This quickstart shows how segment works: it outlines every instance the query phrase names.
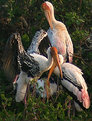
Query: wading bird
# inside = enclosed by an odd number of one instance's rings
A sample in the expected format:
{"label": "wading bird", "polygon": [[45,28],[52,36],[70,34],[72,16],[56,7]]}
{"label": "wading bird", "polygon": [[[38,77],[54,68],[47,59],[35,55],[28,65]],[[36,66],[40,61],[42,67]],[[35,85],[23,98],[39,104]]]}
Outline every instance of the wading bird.
{"label": "wading bird", "polygon": [[71,63],[72,63],[73,55],[73,44],[71,40],[70,36],[65,25],[61,22],[56,20],[54,16],[54,8],[52,4],[49,2],[47,1],[42,4],[42,8],[44,12],[48,22],[50,26],[49,30],[47,32],[51,45],[57,48],[59,54],[61,54],[64,58],[65,62],[66,60],[69,61]]}
{"label": "wading bird", "polygon": [[[87,89],[88,88],[86,83],[82,75],[83,74],[81,70],[76,66],[72,64],[68,63],[63,63],[63,59],[64,60],[62,55],[59,55],[61,65],[63,76],[63,78],[61,80],[62,85],[68,90],[68,93],[69,91],[71,95],[72,93],[72,97],[73,95],[75,99],[76,98],[78,102],[82,103],[83,107],[87,109],[89,108],[90,104],[90,100]],[[48,79],[49,79],[53,71],[54,71],[55,74],[59,77],[60,77],[60,73],[57,67],[55,69],[54,65],[53,65],[50,70],[48,75]]]}
{"label": "wading bird", "polygon": [[[78,73],[79,77],[80,75],[80,79],[82,78],[82,73],[80,69],[79,69],[75,66],[71,64],[68,64],[68,63],[64,64],[63,62],[63,58],[64,57],[60,56],[61,60],[60,58],[60,63],[63,65],[60,67],[64,68],[65,66],[65,72],[64,69],[62,69],[64,74],[63,77],[62,81],[61,79],[60,79],[63,86],[64,87],[68,90],[69,94],[72,96],[75,101],[74,100],[75,108],[78,110],[76,111],[81,111],[82,109],[79,104],[80,101],[76,100],[78,101],[75,100],[79,98],[79,95],[77,98],[77,94],[78,92],[81,96],[81,88],[82,88],[81,84],[78,84],[75,82],[77,81],[78,80],[75,75]],[[41,41],[46,35],[45,31],[41,30],[39,31],[37,31],[32,41],[30,46],[27,51],[30,54],[34,53],[38,53],[39,51],[38,47],[40,46],[36,43],[42,42]],[[18,79],[21,79],[17,81],[17,83],[19,86],[19,94],[17,93],[16,97],[18,98],[22,98],[20,100],[22,101],[24,98],[27,86],[27,84],[25,80],[29,80],[28,76],[26,76],[28,75],[22,72],[19,76],[21,77]],[[46,98],[47,97],[45,85],[46,81],[46,77],[45,76],[45,80],[42,78],[37,81],[37,85],[38,85],[36,88],[36,92],[40,94],[42,98]],[[49,96],[51,96],[55,93],[56,93],[58,86],[56,83],[57,82],[55,78],[54,81],[54,83],[50,82]],[[83,81],[83,82],[85,86],[87,91],[87,85],[86,87],[85,81]],[[39,88],[42,87],[43,90],[40,92]],[[58,70],[57,72],[54,72],[57,74],[58,72],[58,77],[60,73],[59,72]],[[87,99],[89,103],[88,105],[90,105],[90,103],[89,99],[88,99]],[[34,47],[36,44],[37,46],[34,49]],[[86,102],[85,104],[87,105],[87,101],[83,101]],[[84,106],[87,108],[89,106]],[[69,66],[66,67],[66,64]],[[73,79],[74,81],[72,84]],[[70,69],[74,68],[73,69],[73,70]],[[69,70],[68,74],[67,72]],[[65,82],[63,81],[64,79],[65,81]],[[79,80],[79,82],[78,83],[81,81]],[[76,83],[76,85],[74,84],[75,83]],[[59,69],[55,69],[57,70]],[[87,97],[89,98],[89,96]],[[68,67],[68,68],[67,70],[67,68]],[[51,82],[51,79],[50,80]],[[78,86],[79,85],[81,86]]]}
{"label": "wading bird", "polygon": [[[11,51],[13,51],[12,49],[15,49],[16,51],[16,52],[18,63],[20,70],[21,73],[20,74],[18,81],[19,82],[20,82],[21,84],[22,80],[26,80],[25,79],[27,80],[26,81],[30,80],[34,80],[33,79],[37,81],[44,72],[49,70],[54,63],[56,63],[56,66],[57,64],[61,72],[60,73],[62,74],[61,68],[59,64],[59,62],[58,55],[55,55],[56,54],[58,53],[55,53],[54,52],[55,51],[53,47],[48,48],[47,52],[48,58],[48,59],[45,57],[39,54],[33,53],[29,55],[24,49],[21,41],[21,37],[19,33],[15,33],[13,34],[12,35],[8,41],[8,45],[10,43],[11,46]],[[19,96],[18,97],[18,99],[17,96],[16,97],[16,101],[18,102],[22,99],[19,99]],[[19,89],[22,87],[18,87],[17,92],[16,95],[19,95],[19,94],[17,94],[18,92],[19,93]],[[53,52],[55,54],[53,56]],[[29,78],[27,79],[26,79],[27,77]],[[13,56],[15,56],[14,54]],[[20,79],[21,81],[19,81]],[[29,82],[25,82],[27,83]],[[22,86],[23,88],[23,85]]]}

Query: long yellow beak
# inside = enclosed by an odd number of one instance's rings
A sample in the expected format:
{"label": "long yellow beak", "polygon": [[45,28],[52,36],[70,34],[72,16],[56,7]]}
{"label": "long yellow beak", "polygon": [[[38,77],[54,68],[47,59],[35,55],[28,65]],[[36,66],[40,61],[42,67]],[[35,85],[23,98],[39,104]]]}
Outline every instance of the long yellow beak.
{"label": "long yellow beak", "polygon": [[[60,71],[61,79],[62,77],[62,70],[60,65],[58,53],[56,47],[52,47],[51,50],[51,54],[53,58],[53,64],[49,72],[47,82],[47,86],[50,87],[49,78],[50,80],[51,75],[53,72],[56,66],[58,66],[58,67]],[[47,89],[47,98],[49,98],[49,94]]]}
{"label": "long yellow beak", "polygon": [[53,58],[53,64],[50,70],[48,75],[48,79],[49,79],[54,70],[56,66],[58,66],[60,73],[62,79],[62,71],[59,59],[58,53],[56,47],[52,47],[51,50],[51,54]]}
{"label": "long yellow beak", "polygon": [[49,6],[45,3],[42,4],[42,9],[43,9],[46,17],[51,29],[53,29],[52,21],[51,16],[51,12]]}

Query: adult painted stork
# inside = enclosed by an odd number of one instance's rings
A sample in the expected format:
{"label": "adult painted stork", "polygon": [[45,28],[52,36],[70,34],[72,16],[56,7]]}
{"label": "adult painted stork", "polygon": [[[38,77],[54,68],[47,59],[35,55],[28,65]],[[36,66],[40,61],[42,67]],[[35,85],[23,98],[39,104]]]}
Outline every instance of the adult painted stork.
{"label": "adult painted stork", "polygon": [[[18,55],[18,54],[20,51],[18,53],[18,43],[16,42],[19,42],[15,39],[17,39],[17,33],[13,34],[9,37],[9,38],[6,43],[5,49],[3,55],[3,60],[2,58],[3,63],[3,67],[5,74],[9,81],[10,79],[10,81],[14,80],[14,84],[13,82],[14,85],[17,79],[18,78],[17,84],[18,83],[19,85],[18,90],[21,90],[18,92],[22,92],[18,94],[15,96],[18,97],[22,98],[24,94],[23,94],[26,90],[27,84],[25,82],[29,80],[28,74],[24,72],[21,71],[19,67],[18,58],[17,59]],[[45,40],[45,36],[48,34],[43,30],[39,30],[41,31],[37,31],[35,34],[35,35],[32,40],[30,47],[28,48],[26,55],[28,52],[28,57],[30,53],[31,54],[35,53],[38,54],[40,51],[40,55],[41,54],[47,57],[47,49],[49,46],[49,41],[46,38]],[[23,51],[24,49],[22,45],[21,40],[19,40],[20,42],[19,46],[22,48]],[[44,41],[43,42],[40,41],[44,38]],[[45,44],[42,44],[44,43],[42,42],[46,43],[44,47],[43,45]],[[16,75],[18,75],[19,73],[19,79]],[[18,99],[17,97],[16,101]],[[21,87],[23,86],[24,88]],[[18,36],[20,36],[19,34]],[[48,44],[47,42],[48,41]]]}
{"label": "adult painted stork", "polygon": [[[47,36],[47,33],[43,30],[38,31],[36,32],[34,37],[33,38],[31,43],[28,49],[27,48],[27,53],[31,55],[34,54],[42,54],[43,55],[44,53],[44,56],[47,56],[47,52],[46,52],[48,47],[49,47],[49,40],[47,45],[47,46],[46,46],[43,48],[42,49],[43,46],[43,44],[41,44],[41,42],[43,39],[43,38]],[[15,97],[17,102],[19,102],[23,100],[25,96],[28,83],[30,79],[28,77],[26,73],[22,72],[19,74],[19,76],[18,81],[16,77],[15,81],[16,79],[17,81],[14,82],[14,85],[17,84],[17,90],[16,97]],[[38,47],[41,46],[42,46],[41,48]],[[46,41],[47,43],[47,40]]]}
{"label": "adult painted stork", "polygon": [[[29,80],[33,80],[33,79],[37,81],[44,72],[49,70],[54,63],[56,62],[56,66],[57,64],[60,70],[62,75],[62,73],[61,68],[59,64],[59,61],[58,56],[53,47],[48,48],[47,52],[48,56],[48,59],[45,57],[39,54],[33,53],[29,55],[24,49],[21,41],[21,37],[19,33],[14,33],[14,35],[13,33],[8,41],[8,46],[10,42],[10,44],[9,48],[11,45],[11,51],[16,50],[15,52],[17,56],[18,63],[20,70],[21,73],[20,74],[18,81],[19,82],[22,84],[23,84],[22,81],[24,82],[25,80],[25,83],[28,83]],[[17,102],[21,101],[21,99],[16,96],[16,100]],[[17,92],[18,93],[19,93],[19,89],[22,87],[18,87]],[[20,94],[15,94],[18,95]],[[57,59],[57,63],[56,61]],[[27,84],[26,85],[27,87]]]}
{"label": "adult painted stork", "polygon": [[[9,61],[11,61],[16,58],[16,59],[17,62],[18,60],[18,65],[21,71],[25,72],[25,74],[26,72],[28,76],[34,78],[34,77],[38,77],[39,75],[39,78],[41,74],[47,70],[50,70],[48,69],[52,66],[53,60],[51,55],[51,51],[55,51],[51,48],[49,48],[47,52],[48,54],[48,59],[45,57],[36,53],[33,53],[29,55],[24,49],[21,41],[21,37],[19,33],[15,33],[11,35],[7,43],[6,53],[8,54],[8,47],[10,52],[11,51],[14,52],[10,55],[14,57],[16,57],[14,58],[12,58],[8,56],[5,64],[5,61],[4,63],[6,68],[8,64],[8,68],[11,63],[8,62],[8,58],[9,59],[10,59]],[[54,55],[53,59],[55,57]],[[37,71],[38,73],[35,72]]]}
{"label": "adult painted stork", "polygon": [[[3,69],[7,78],[11,81],[15,78],[16,74],[20,73],[20,70],[18,64],[17,58],[18,52],[17,54],[16,44],[11,42],[14,41],[11,39],[15,39],[12,37],[15,35],[11,35],[7,41],[5,47],[2,60],[3,64]],[[47,34],[44,30],[41,30],[36,32],[34,37],[33,38],[30,46],[27,51],[28,54],[37,53],[47,57],[47,50],[49,46],[50,48],[50,43],[48,39],[45,39],[45,38]],[[44,41],[41,40],[44,38]],[[45,47],[44,45],[45,43]]]}
{"label": "adult painted stork", "polygon": [[63,55],[65,62],[66,60],[69,61],[71,64],[73,57],[73,44],[71,40],[70,36],[65,25],[61,22],[56,20],[54,16],[54,8],[52,4],[49,2],[47,1],[42,4],[42,8],[44,12],[48,22],[50,26],[49,30],[47,32],[48,36],[52,46],[56,47],[58,51],[59,54]]}
{"label": "adult painted stork", "polygon": [[[63,76],[63,78],[61,80],[62,85],[67,89],[70,93],[71,94],[75,97],[73,98],[76,98],[78,102],[80,102],[82,104],[84,108],[88,109],[90,106],[90,100],[87,89],[88,88],[86,83],[82,75],[83,74],[81,70],[76,66],[70,63],[63,63],[63,59],[64,60],[62,55],[59,55],[61,65]],[[59,77],[60,77],[60,75],[59,71],[57,67],[56,68],[52,66],[50,70],[48,76],[48,80],[50,76],[54,69],[54,73]]]}

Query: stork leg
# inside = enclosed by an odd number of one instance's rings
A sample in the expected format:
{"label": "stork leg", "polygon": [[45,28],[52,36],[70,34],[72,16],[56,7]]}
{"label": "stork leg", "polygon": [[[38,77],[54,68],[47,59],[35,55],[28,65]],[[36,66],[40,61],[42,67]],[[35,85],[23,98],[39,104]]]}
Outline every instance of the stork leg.
{"label": "stork leg", "polygon": [[36,87],[37,79],[35,79],[33,86],[33,94],[35,97],[36,93]]}
{"label": "stork leg", "polygon": [[19,75],[16,75],[16,76],[13,81],[13,87],[15,91],[16,89],[16,82],[18,79]]}
{"label": "stork leg", "polygon": [[24,99],[25,108],[27,104],[27,99],[26,101],[28,94],[30,85],[29,84],[28,82],[27,87]]}
{"label": "stork leg", "polygon": [[70,119],[71,107],[71,100],[69,101],[68,110],[68,116]]}
{"label": "stork leg", "polygon": [[33,87],[33,96],[37,95],[36,94],[36,84],[34,84]]}
{"label": "stork leg", "polygon": [[75,109],[74,100],[73,103],[73,117],[75,117]]}
{"label": "stork leg", "polygon": [[16,83],[17,78],[18,80],[19,75],[17,74],[14,79],[13,82],[14,83]]}

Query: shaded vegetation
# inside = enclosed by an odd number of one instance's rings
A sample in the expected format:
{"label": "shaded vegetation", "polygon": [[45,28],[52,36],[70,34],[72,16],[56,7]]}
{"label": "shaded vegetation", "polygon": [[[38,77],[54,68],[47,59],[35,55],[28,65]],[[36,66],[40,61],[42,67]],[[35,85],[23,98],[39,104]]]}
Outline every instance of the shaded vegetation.
{"label": "shaded vegetation", "polygon": [[[36,98],[30,94],[30,97],[27,104],[27,108],[26,106],[25,108],[23,103],[16,103],[12,86],[12,82],[9,81],[5,76],[2,70],[2,57],[6,41],[11,34],[11,33],[16,32],[20,32],[25,49],[27,49],[30,44],[32,38],[37,30],[43,29],[47,30],[49,27],[48,23],[41,8],[41,5],[43,1],[39,0],[0,0],[0,69],[1,67],[0,74],[0,121],[22,121],[20,120],[27,121],[34,121],[36,120],[41,121],[45,120],[46,121],[64,121],[70,120],[77,121],[85,121],[92,120],[92,106],[87,110],[86,110],[81,113],[77,113],[75,117],[74,118],[72,114],[70,119],[69,117],[68,119],[67,112],[68,104],[71,97],[61,91],[57,92],[57,96],[51,98],[49,102],[44,103],[42,102],[40,97]],[[92,71],[92,1],[90,0],[57,0],[59,1],[55,0],[49,1],[51,0],[48,1],[52,2],[55,8],[55,15],[56,19],[62,21],[66,26],[71,36],[74,46],[74,61],[73,63],[82,69],[84,73],[84,77],[86,81],[89,88],[89,93],[92,100],[92,75],[91,77]]]}

